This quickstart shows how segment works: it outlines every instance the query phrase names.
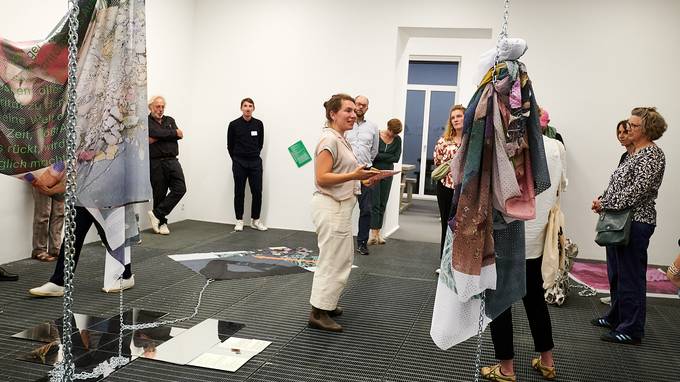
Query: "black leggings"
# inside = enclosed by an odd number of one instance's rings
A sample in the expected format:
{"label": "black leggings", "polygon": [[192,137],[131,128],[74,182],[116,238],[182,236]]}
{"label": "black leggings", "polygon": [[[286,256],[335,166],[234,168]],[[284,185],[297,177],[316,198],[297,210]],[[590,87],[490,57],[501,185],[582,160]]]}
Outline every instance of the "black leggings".
{"label": "black leggings", "polygon": [[452,201],[454,190],[445,186],[441,182],[437,182],[436,191],[436,195],[439,208],[441,223],[441,232],[440,247],[439,256],[441,260],[445,240],[449,218],[451,214]]}
{"label": "black leggings", "polygon": [[[541,271],[542,257],[526,260],[526,294],[523,298],[523,304],[525,309],[534,343],[534,350],[537,352],[544,352],[550,350],[554,347],[551,323],[549,312],[544,297],[543,281]],[[511,306],[490,323],[491,334],[495,352],[495,357],[500,360],[509,360],[514,359],[513,330]]]}
{"label": "black leggings", "polygon": [[[74,260],[74,274],[78,263],[79,258],[84,242],[86,236],[93,223],[94,224],[102,241],[108,249],[108,244],[104,230],[101,226],[85,207],[75,206],[75,221]],[[64,238],[54,272],[49,281],[60,286],[64,286],[64,282],[65,242],[66,238]],[[122,279],[128,279],[132,277],[131,264],[126,264]]]}

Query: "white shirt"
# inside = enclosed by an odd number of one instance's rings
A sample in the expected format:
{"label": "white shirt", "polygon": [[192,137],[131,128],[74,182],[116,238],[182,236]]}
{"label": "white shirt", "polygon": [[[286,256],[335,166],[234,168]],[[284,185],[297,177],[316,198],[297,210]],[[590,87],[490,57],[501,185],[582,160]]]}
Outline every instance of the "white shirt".
{"label": "white shirt", "polygon": [[355,122],[353,129],[345,132],[345,138],[350,144],[358,162],[361,165],[368,166],[372,166],[373,159],[377,156],[379,148],[379,131],[377,125],[370,121],[364,120],[362,123]]}
{"label": "white shirt", "polygon": [[557,140],[543,136],[544,145],[547,163],[550,176],[551,187],[543,192],[536,196],[536,219],[525,222],[526,259],[534,259],[540,257],[543,251],[548,220],[550,210],[558,200],[558,188],[562,192],[565,190],[568,182],[566,175],[566,154],[564,146]]}

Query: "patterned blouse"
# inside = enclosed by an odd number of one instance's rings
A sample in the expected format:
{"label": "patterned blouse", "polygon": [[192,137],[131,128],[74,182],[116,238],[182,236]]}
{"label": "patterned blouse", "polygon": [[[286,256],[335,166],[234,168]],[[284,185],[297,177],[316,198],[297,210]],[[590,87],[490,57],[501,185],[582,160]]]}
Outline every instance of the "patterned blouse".
{"label": "patterned blouse", "polygon": [[633,208],[633,221],[656,225],[656,219],[655,200],[658,195],[658,190],[662,182],[665,169],[665,156],[662,150],[656,145],[650,145],[627,157],[612,175],[607,189],[600,200],[602,208],[606,210],[618,210]]}
{"label": "patterned blouse", "polygon": [[[449,162],[452,160],[460,146],[460,144],[457,144],[452,141],[445,140],[443,137],[440,137],[435,146],[434,151],[434,163],[435,167],[436,167],[443,163]],[[450,172],[444,177],[440,181],[445,187],[453,189],[454,187],[451,172]]]}

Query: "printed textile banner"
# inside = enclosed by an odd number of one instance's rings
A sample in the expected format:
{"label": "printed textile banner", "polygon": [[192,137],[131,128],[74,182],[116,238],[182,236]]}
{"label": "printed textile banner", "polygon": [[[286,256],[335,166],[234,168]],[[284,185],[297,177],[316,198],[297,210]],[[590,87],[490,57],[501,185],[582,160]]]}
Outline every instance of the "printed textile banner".
{"label": "printed textile banner", "polygon": [[[110,208],[150,199],[147,138],[145,20],[143,0],[118,1],[80,0],[78,69],[77,100],[77,204],[89,208]],[[16,43],[0,38],[0,173],[29,181],[34,185],[52,186],[63,178],[66,155],[66,96],[68,53],[68,22],[65,16],[46,40],[21,43]]]}
{"label": "printed textile banner", "polygon": [[[152,195],[149,179],[146,91],[145,0],[79,0],[79,16],[76,101],[77,109],[76,141],[77,205],[86,207],[105,228],[107,237],[113,245],[108,249],[104,285],[108,288],[113,286],[125,265],[130,263],[129,239],[139,235],[132,203],[148,201]],[[45,40],[19,43],[0,38],[0,172],[30,182],[34,186],[52,187],[64,178],[67,136],[65,131],[68,54],[68,19],[66,15]]]}

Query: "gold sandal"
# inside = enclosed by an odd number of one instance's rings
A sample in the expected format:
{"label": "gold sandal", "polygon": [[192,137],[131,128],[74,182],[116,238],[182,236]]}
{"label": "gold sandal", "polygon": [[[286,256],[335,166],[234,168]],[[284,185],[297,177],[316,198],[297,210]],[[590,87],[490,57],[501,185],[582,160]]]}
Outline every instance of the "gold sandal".
{"label": "gold sandal", "polygon": [[555,366],[549,367],[551,366],[546,366],[542,364],[540,357],[538,358],[532,358],[531,363],[532,368],[538,371],[542,374],[543,378],[549,380],[554,380],[556,377],[556,373]]}
{"label": "gold sandal", "polygon": [[482,377],[483,377],[491,381],[504,382],[516,382],[516,375],[514,374],[510,375],[506,375],[501,372],[501,363],[495,365],[482,367],[480,370]]}

